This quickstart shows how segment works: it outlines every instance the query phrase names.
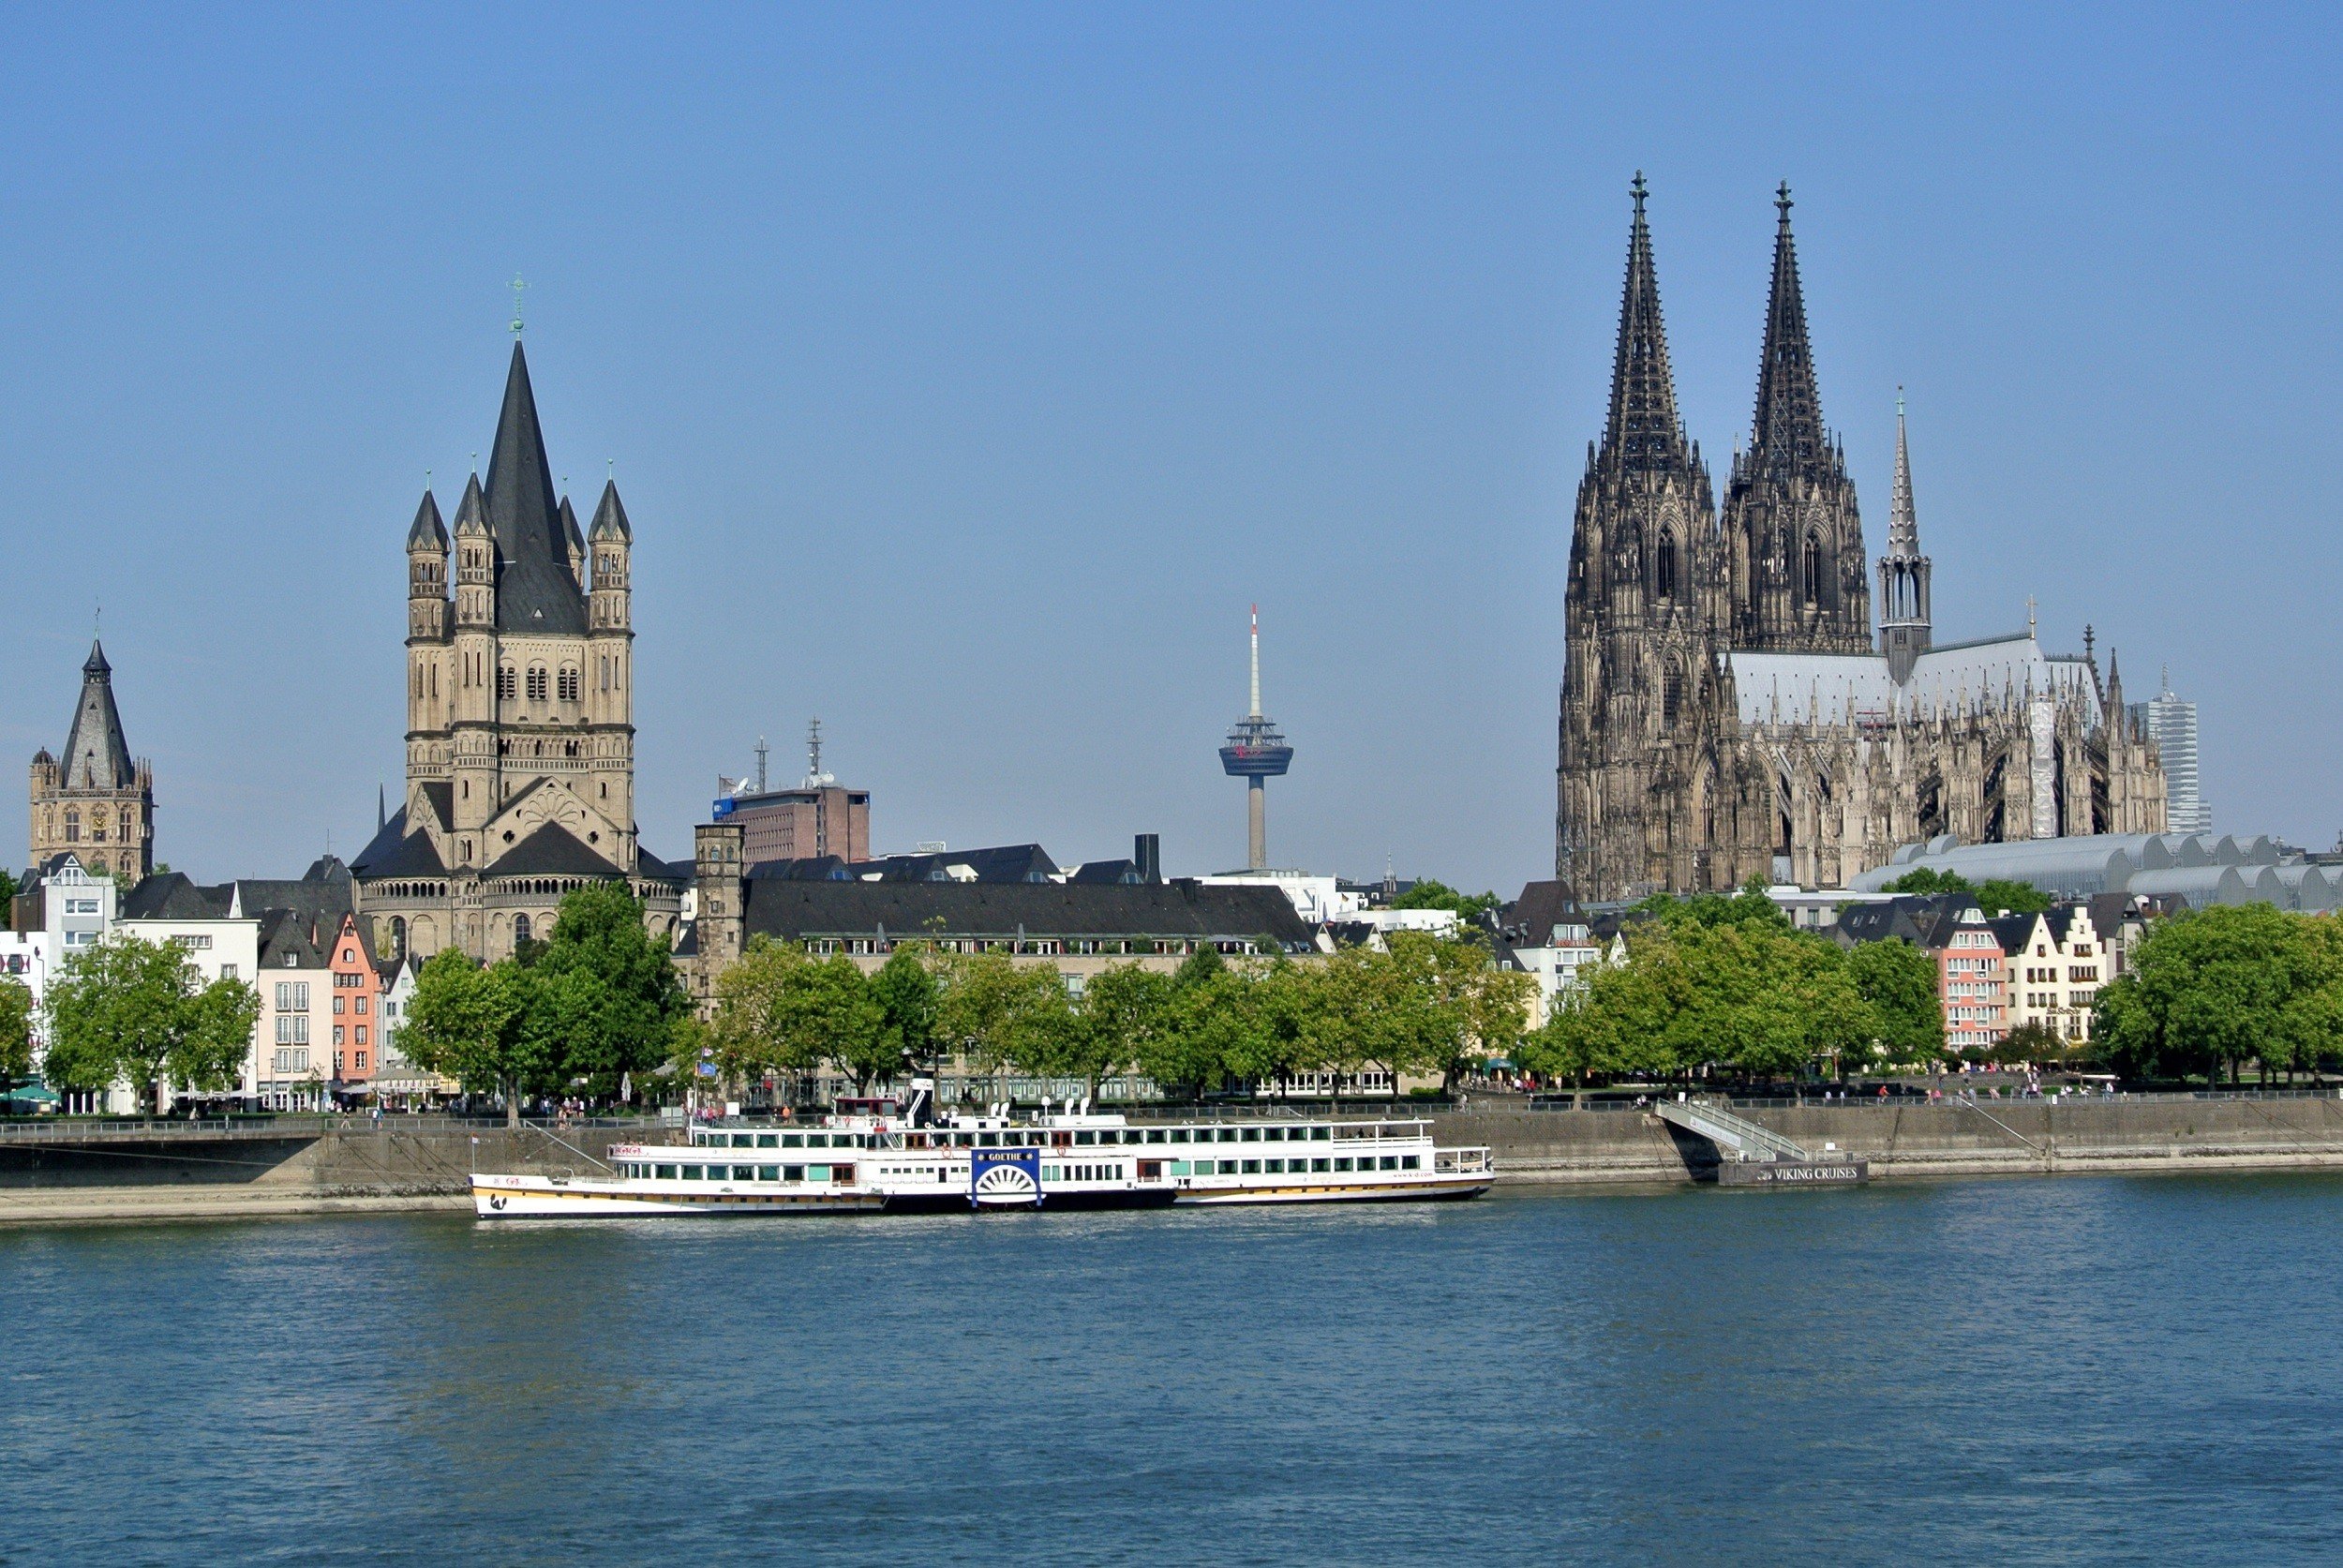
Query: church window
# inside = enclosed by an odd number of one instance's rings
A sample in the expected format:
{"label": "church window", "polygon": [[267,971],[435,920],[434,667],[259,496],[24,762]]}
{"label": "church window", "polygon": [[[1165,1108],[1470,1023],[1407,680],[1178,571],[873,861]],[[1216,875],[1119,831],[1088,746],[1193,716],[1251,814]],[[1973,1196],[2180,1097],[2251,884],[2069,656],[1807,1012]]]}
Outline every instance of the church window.
{"label": "church window", "polygon": [[1656,568],[1656,590],[1658,597],[1671,600],[1676,594],[1678,562],[1676,543],[1672,533],[1663,530],[1658,547]]}
{"label": "church window", "polygon": [[560,701],[574,703],[579,699],[579,674],[575,668],[564,666],[559,674]]}
{"label": "church window", "polygon": [[529,916],[524,914],[515,916],[514,924],[514,938],[516,946],[528,943],[531,940],[531,923]]}
{"label": "church window", "polygon": [[118,837],[125,843],[130,842],[132,835],[131,813],[126,808],[119,813],[118,827]]}
{"label": "church window", "polygon": [[1672,730],[1678,724],[1681,708],[1683,693],[1683,677],[1680,671],[1672,668],[1664,674],[1663,685],[1663,726]]}
{"label": "church window", "polygon": [[1806,539],[1804,556],[1805,560],[1803,592],[1805,601],[1810,605],[1820,602],[1823,573],[1821,544],[1817,536],[1811,532]]}
{"label": "church window", "polygon": [[547,673],[542,665],[534,665],[529,670],[527,686],[529,700],[533,703],[541,703],[547,700],[548,687]]}
{"label": "church window", "polygon": [[391,945],[394,956],[404,958],[406,953],[407,936],[407,924],[403,917],[394,917],[390,922]]}
{"label": "church window", "polygon": [[510,665],[500,665],[498,675],[497,694],[500,700],[510,701],[515,698],[517,687],[516,671]]}
{"label": "church window", "polygon": [[68,843],[79,843],[81,838],[81,817],[78,810],[68,808],[65,814],[65,840]]}

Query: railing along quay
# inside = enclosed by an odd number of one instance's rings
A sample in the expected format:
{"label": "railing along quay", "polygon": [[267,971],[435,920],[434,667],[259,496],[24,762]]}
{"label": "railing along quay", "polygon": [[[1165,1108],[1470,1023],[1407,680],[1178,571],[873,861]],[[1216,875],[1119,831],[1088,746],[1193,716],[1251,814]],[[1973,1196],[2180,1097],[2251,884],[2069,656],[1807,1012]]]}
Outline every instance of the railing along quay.
{"label": "railing along quay", "polygon": [[[504,1117],[389,1114],[377,1121],[366,1115],[291,1115],[262,1117],[41,1120],[0,1122],[0,1142],[67,1142],[88,1139],[181,1138],[200,1134],[212,1139],[225,1136],[309,1138],[335,1132],[488,1132],[508,1130]],[[545,1133],[584,1130],[656,1127],[664,1125],[656,1117],[591,1117],[560,1121],[551,1118],[523,1118],[518,1130]]]}

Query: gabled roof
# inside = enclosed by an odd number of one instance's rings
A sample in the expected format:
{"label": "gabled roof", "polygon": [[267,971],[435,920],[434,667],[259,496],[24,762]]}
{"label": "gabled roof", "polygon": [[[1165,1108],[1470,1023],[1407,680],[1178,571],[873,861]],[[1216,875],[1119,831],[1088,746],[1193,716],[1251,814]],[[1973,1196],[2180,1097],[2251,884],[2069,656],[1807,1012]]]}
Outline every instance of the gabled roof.
{"label": "gabled roof", "polygon": [[111,686],[111,668],[96,640],[83,666],[84,681],[67,740],[64,755],[63,787],[69,790],[122,790],[134,786],[136,775]]}
{"label": "gabled roof", "polygon": [[[989,884],[1047,882],[1055,879],[1060,869],[1038,843],[965,850],[898,855],[849,865],[846,869],[856,880],[873,878],[884,881],[972,881]],[[765,875],[767,863],[751,868],[749,876]]]}
{"label": "gabled roof", "polygon": [[1523,947],[1543,948],[1550,944],[1555,925],[1588,923],[1585,912],[1579,908],[1571,885],[1561,879],[1527,882],[1519,897],[1498,912],[1499,927],[1510,941]]}
{"label": "gabled roof", "polygon": [[1258,885],[1205,885],[1187,879],[1151,884],[1123,884],[809,881],[752,877],[746,884],[745,933],[784,939],[873,934],[882,928],[892,936],[1011,938],[1022,930],[1028,938],[1146,937],[1247,940],[1267,935],[1282,944],[1310,946],[1316,934],[1280,890]]}
{"label": "gabled roof", "polygon": [[120,900],[117,917],[123,919],[210,919],[226,918],[231,903],[229,885],[200,888],[185,873],[168,872],[146,877]]}
{"label": "gabled roof", "polygon": [[350,862],[352,874],[371,881],[389,877],[442,875],[448,871],[429,834],[420,829],[410,833],[407,829],[408,810],[403,808],[389,818],[365,848]]}
{"label": "gabled roof", "polygon": [[612,862],[557,823],[546,823],[514,845],[482,873],[487,879],[521,875],[565,875],[615,878],[622,874]]}
{"label": "gabled roof", "polygon": [[586,602],[568,566],[557,500],[524,353],[516,340],[485,488],[486,517],[497,543],[496,626],[500,633],[583,635],[587,629]]}

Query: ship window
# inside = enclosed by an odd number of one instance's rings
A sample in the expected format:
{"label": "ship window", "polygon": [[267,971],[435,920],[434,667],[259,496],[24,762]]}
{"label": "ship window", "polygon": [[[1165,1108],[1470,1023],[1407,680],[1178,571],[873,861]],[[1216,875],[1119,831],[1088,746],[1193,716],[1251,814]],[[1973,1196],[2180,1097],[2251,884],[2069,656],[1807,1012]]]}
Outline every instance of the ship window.
{"label": "ship window", "polygon": [[1242,1140],[1246,1142],[1260,1142],[1262,1135],[1261,1129],[1248,1127],[1242,1130]]}
{"label": "ship window", "polygon": [[1400,1168],[1404,1170],[1420,1170],[1420,1156],[1409,1155],[1401,1157]]}
{"label": "ship window", "polygon": [[1334,1170],[1338,1172],[1347,1172],[1352,1171],[1352,1160],[1347,1157],[1334,1158]]}
{"label": "ship window", "polygon": [[671,1164],[661,1164],[656,1167],[656,1176],[661,1179],[676,1179],[678,1167]]}
{"label": "ship window", "polygon": [[803,1135],[792,1133],[781,1135],[781,1146],[790,1148],[803,1147]]}
{"label": "ship window", "polygon": [[732,1134],[730,1141],[730,1146],[738,1148],[745,1148],[754,1146],[752,1134]]}
{"label": "ship window", "polygon": [[828,1136],[825,1134],[807,1134],[805,1146],[812,1148],[827,1148],[829,1143]]}
{"label": "ship window", "polygon": [[1326,1172],[1329,1169],[1329,1161],[1325,1157],[1312,1158],[1310,1162],[1310,1170],[1314,1172]]}
{"label": "ship window", "polygon": [[1283,1173],[1285,1167],[1285,1161],[1281,1158],[1274,1158],[1265,1161],[1265,1168],[1268,1173]]}
{"label": "ship window", "polygon": [[827,1165],[809,1165],[807,1169],[807,1180],[813,1182],[827,1182],[830,1180],[832,1168]]}
{"label": "ship window", "polygon": [[1232,1159],[1222,1159],[1218,1163],[1220,1174],[1234,1174],[1238,1173],[1239,1161]]}
{"label": "ship window", "polygon": [[1282,1127],[1274,1127],[1263,1129],[1262,1136],[1268,1141],[1283,1141],[1286,1135]]}
{"label": "ship window", "polygon": [[755,1146],[759,1148],[772,1148],[778,1146],[777,1136],[771,1133],[756,1134]]}
{"label": "ship window", "polygon": [[806,1167],[799,1165],[783,1166],[783,1179],[787,1181],[798,1182],[805,1179]]}
{"label": "ship window", "polygon": [[1097,1135],[1094,1131],[1083,1130],[1074,1133],[1074,1141],[1076,1144],[1084,1145],[1094,1144],[1097,1141]]}
{"label": "ship window", "polygon": [[1260,1173],[1261,1169],[1261,1161],[1258,1159],[1246,1159],[1242,1162],[1243,1173]]}
{"label": "ship window", "polygon": [[1397,1169],[1396,1157],[1392,1156],[1380,1156],[1380,1169],[1387,1171]]}
{"label": "ship window", "polygon": [[680,1174],[683,1180],[697,1180],[705,1178],[705,1168],[699,1165],[687,1165],[680,1168]]}

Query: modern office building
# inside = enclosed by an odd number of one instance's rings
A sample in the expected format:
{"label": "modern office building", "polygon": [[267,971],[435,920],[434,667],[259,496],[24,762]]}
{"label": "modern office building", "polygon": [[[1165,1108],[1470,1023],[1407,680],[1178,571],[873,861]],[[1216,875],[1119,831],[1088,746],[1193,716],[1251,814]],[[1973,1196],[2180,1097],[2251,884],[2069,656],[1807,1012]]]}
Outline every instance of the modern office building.
{"label": "modern office building", "polygon": [[2212,815],[2201,791],[2199,768],[2199,731],[2197,704],[2180,697],[2171,690],[2168,667],[2163,673],[2158,695],[2131,707],[2134,725],[2156,741],[2160,754],[2166,785],[2168,830],[2174,832],[2211,832]]}

